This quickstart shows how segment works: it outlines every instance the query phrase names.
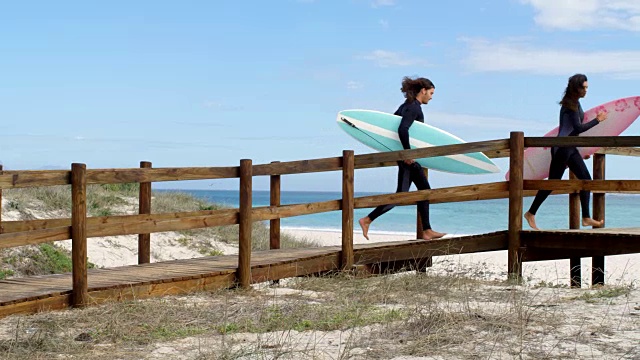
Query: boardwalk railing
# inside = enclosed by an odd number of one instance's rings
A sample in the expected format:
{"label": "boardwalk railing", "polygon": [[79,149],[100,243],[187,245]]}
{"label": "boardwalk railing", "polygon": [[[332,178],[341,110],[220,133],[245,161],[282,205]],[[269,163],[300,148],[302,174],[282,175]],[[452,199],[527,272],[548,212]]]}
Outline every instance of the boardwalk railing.
{"label": "boardwalk railing", "polygon": [[[239,247],[237,281],[240,286],[249,287],[251,279],[251,223],[258,221],[270,220],[270,249],[280,248],[280,218],[342,210],[342,239],[341,268],[350,269],[354,263],[353,240],[354,209],[368,208],[383,204],[409,205],[428,198],[431,204],[509,198],[508,227],[508,273],[515,279],[522,277],[522,262],[546,259],[548,255],[533,252],[524,254],[523,237],[530,236],[522,230],[523,208],[523,196],[530,196],[540,189],[552,190],[556,193],[571,194],[571,228],[579,228],[579,212],[575,211],[578,191],[584,189],[594,191],[594,217],[604,219],[604,192],[640,192],[640,180],[604,180],[604,152],[620,155],[639,155],[635,147],[640,146],[640,137],[524,137],[523,132],[512,132],[509,139],[494,140],[390,152],[354,155],[353,151],[344,151],[342,157],[337,157],[253,165],[251,160],[243,159],[238,166],[226,167],[154,168],[150,162],[141,162],[139,169],[86,169],[85,164],[72,164],[71,170],[22,171],[4,170],[0,166],[0,200],[4,189],[66,185],[71,185],[72,201],[72,218],[13,221],[0,221],[0,249],[63,240],[72,239],[73,279],[72,306],[84,306],[87,300],[87,238],[105,236],[139,234],[138,263],[150,263],[151,233],[192,229],[239,224]],[[510,180],[506,181],[354,198],[354,171],[360,169],[393,166],[400,160],[468,153],[484,152],[491,157],[509,157]],[[215,179],[240,178],[239,209],[230,209],[151,214],[151,182]],[[600,154],[594,155],[594,180],[523,180],[523,152],[526,147],[548,147],[552,146],[604,147]],[[342,171],[342,198],[334,200],[310,203],[286,205],[280,205],[281,176],[286,175],[330,171]],[[87,217],[87,184],[140,183],[139,215]],[[252,207],[252,179],[256,176],[270,176],[271,186],[270,206]],[[604,257],[594,257],[594,265],[602,272],[604,268]],[[575,252],[556,253],[556,258],[569,257]],[[637,247],[631,247],[624,251],[638,252]],[[572,264],[576,265],[576,257],[572,257]]]}

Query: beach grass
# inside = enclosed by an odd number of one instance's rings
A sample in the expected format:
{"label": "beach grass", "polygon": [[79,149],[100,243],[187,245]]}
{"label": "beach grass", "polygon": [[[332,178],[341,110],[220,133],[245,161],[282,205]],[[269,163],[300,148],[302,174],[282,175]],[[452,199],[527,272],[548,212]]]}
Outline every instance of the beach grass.
{"label": "beach grass", "polygon": [[[335,273],[322,276],[288,279],[278,285],[258,284],[249,290],[229,290],[109,304],[83,309],[43,313],[30,316],[14,316],[0,321],[0,359],[43,359],[51,357],[105,359],[170,358],[203,359],[390,359],[395,357],[452,359],[497,358],[538,359],[590,358],[587,354],[596,354],[596,358],[624,358],[625,354],[639,354],[640,349],[631,336],[616,342],[604,340],[638,328],[640,318],[627,316],[619,311],[633,294],[613,290],[608,302],[589,304],[594,320],[581,316],[583,300],[570,289],[519,287],[500,282],[490,282],[455,276],[443,276],[412,271],[398,274],[369,277],[355,277],[349,273]],[[582,291],[598,298],[604,289]]]}

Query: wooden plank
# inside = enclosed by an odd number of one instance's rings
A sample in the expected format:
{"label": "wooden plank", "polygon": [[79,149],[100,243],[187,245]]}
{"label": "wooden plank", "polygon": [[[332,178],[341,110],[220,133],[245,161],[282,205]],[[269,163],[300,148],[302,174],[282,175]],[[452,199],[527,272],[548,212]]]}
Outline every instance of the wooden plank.
{"label": "wooden plank", "polygon": [[2,226],[4,233],[20,232],[27,231],[37,230],[48,229],[59,227],[67,227],[71,226],[71,218],[65,218],[63,219],[46,219],[30,220],[8,221],[3,222]]}
{"label": "wooden plank", "polygon": [[253,176],[274,175],[297,174],[332,171],[337,171],[341,169],[341,157],[333,157],[331,158],[327,158],[304,160],[285,162],[279,162],[267,164],[255,165],[253,167]]}
{"label": "wooden plank", "polygon": [[0,234],[0,249],[28,245],[34,245],[47,242],[70,239],[71,237],[71,226],[61,227],[56,228],[23,232],[8,233]]}
{"label": "wooden plank", "polygon": [[343,170],[342,175],[342,238],[341,265],[341,270],[350,270],[354,263],[353,235],[354,215],[354,151],[350,150],[344,150],[342,165]]}
{"label": "wooden plank", "polygon": [[[192,212],[172,213],[110,216],[106,217],[92,217],[87,219],[89,237],[136,234],[146,232],[160,232],[176,230],[183,230],[215,226],[237,224],[238,209],[223,209],[221,210],[205,210]],[[279,207],[256,207],[252,209],[255,221],[269,220],[339,210],[341,205],[339,200],[328,201],[304,204],[283,205]],[[71,218],[63,219],[50,219],[2,222],[6,233],[45,229],[71,225]],[[52,239],[57,240],[69,239],[64,237]]]}
{"label": "wooden plank", "polygon": [[555,146],[566,147],[570,146],[574,147],[636,147],[640,146],[640,136],[601,136],[597,137],[593,136],[567,136],[563,137],[529,137],[525,138],[524,145],[526,147],[551,147]]}
{"label": "wooden plank", "polygon": [[432,157],[459,154],[505,149],[509,147],[507,138],[502,140],[495,140],[449,145],[413,149],[388,152],[365,154],[355,156],[355,168],[359,169],[375,167],[397,165],[392,162],[410,159],[415,159]]}
{"label": "wooden plank", "polygon": [[67,185],[71,183],[71,172],[67,170],[10,170],[12,171],[5,170],[0,176],[0,189],[6,189],[32,187],[36,187],[60,185]]}
{"label": "wooden plank", "polygon": [[225,225],[238,224],[238,209],[226,209],[224,210],[215,210],[212,215],[175,218],[168,218],[156,215],[146,216],[147,219],[132,223],[118,223],[93,225],[88,228],[88,236],[92,237],[135,234],[185,230]]}
{"label": "wooden plank", "polygon": [[355,198],[355,208],[368,208],[386,204],[409,205],[421,200],[428,200],[432,203],[439,203],[450,202],[451,198],[457,201],[466,201],[502,198],[508,189],[508,182],[496,182],[494,183],[478,184],[435,189],[414,191],[381,195],[366,196]]}
{"label": "wooden plank", "polygon": [[91,292],[90,295],[94,304],[115,301],[122,301],[180,294],[187,294],[199,291],[209,291],[229,288],[233,285],[236,275],[233,273],[207,277],[184,280],[166,283],[146,284]]}
{"label": "wooden plank", "polygon": [[[281,204],[281,175],[270,175],[270,209],[277,209]],[[281,223],[280,218],[275,219],[271,219],[269,227],[270,233],[270,249],[280,249],[280,242],[281,238],[280,227]],[[279,163],[277,162],[271,162],[274,163]]]}
{"label": "wooden plank", "polygon": [[87,171],[87,184],[94,184],[138,183],[145,182],[157,182],[187,180],[203,180],[214,179],[239,178],[239,167],[185,167],[183,168],[142,168],[138,169],[134,168],[126,169],[95,169]]}
{"label": "wooden plank", "polygon": [[523,201],[524,134],[521,132],[511,132],[510,139],[510,178],[508,183],[509,193],[508,233],[508,269],[509,277],[519,281],[522,277],[522,269],[519,251],[521,245],[520,232],[522,231]]}
{"label": "wooden plank", "polygon": [[33,314],[45,311],[60,310],[65,309],[69,307],[71,295],[69,294],[63,294],[57,296],[21,302],[0,306],[0,318],[12,315],[23,314]]}
{"label": "wooden plank", "polygon": [[484,153],[487,157],[492,158],[502,158],[509,157],[510,155],[510,151],[507,147],[507,149],[496,150],[486,151]]}
{"label": "wooden plank", "polygon": [[[594,256],[592,259],[592,286],[600,285],[604,285],[605,277],[605,260],[604,256]],[[605,194],[601,193],[593,193],[593,218],[597,220],[605,220]],[[605,180],[605,154],[594,154],[593,159],[593,176],[594,180]],[[600,228],[605,227],[604,226],[597,226]]]}
{"label": "wooden plank", "polygon": [[407,241],[381,244],[377,243],[366,248],[358,246],[354,249],[355,261],[356,264],[374,264],[380,262],[423,259],[427,257],[490,251],[507,250],[508,244],[507,231],[501,231],[487,234],[433,240],[429,241]]}
{"label": "wooden plank", "polygon": [[[625,156],[629,156],[640,157],[640,148],[628,147],[603,147],[597,151],[596,154],[603,154]],[[505,150],[501,150],[487,151],[483,153],[490,158],[500,158],[509,157],[509,149]]]}
{"label": "wooden plank", "polygon": [[[150,182],[141,182],[139,185],[139,214],[144,215],[151,214],[151,210],[152,190]],[[138,236],[138,264],[150,263],[151,253],[151,238],[150,233],[140,233]],[[140,161],[140,168],[152,168],[152,163],[147,161]]]}
{"label": "wooden plank", "polygon": [[[423,239],[424,233],[423,225],[420,212],[417,209],[416,214],[416,239]],[[426,271],[427,267],[432,267],[432,263],[433,259],[432,257],[427,257],[420,266],[417,267],[418,271]],[[429,177],[429,172],[427,168],[423,168],[423,172],[427,181]]]}
{"label": "wooden plank", "polygon": [[87,304],[88,296],[87,267],[87,236],[86,225],[87,213],[86,190],[87,185],[86,180],[86,164],[73,163],[71,174],[72,184],[72,224],[71,228],[72,242],[72,277],[73,281],[72,306],[77,307],[83,307]]}
{"label": "wooden plank", "polygon": [[275,264],[264,267],[253,269],[252,274],[252,282],[257,283],[271,280],[315,274],[328,271],[332,271],[340,269],[339,265],[341,261],[340,252],[336,251],[334,253],[308,259],[303,259],[293,262],[279,264]]}
{"label": "wooden plank", "polygon": [[[581,221],[580,200],[579,193],[571,193],[569,196],[569,229],[580,229]],[[582,283],[581,276],[581,258],[573,256],[570,259],[569,271],[570,273],[570,287],[575,288],[580,288]],[[569,178],[573,180],[577,178],[574,173],[570,171]]]}
{"label": "wooden plank", "polygon": [[602,148],[595,153],[604,155],[606,154],[610,155],[631,156],[637,157],[640,156],[640,148],[626,147],[604,147]]}
{"label": "wooden plank", "polygon": [[283,205],[279,207],[257,207],[252,210],[254,221],[260,221],[285,218],[288,217],[312,214],[340,210],[341,202],[340,200],[330,200],[328,201],[318,202],[301,204]]}
{"label": "wooden plank", "polygon": [[[237,214],[237,209],[224,209],[220,210],[204,210],[188,212],[163,213],[148,215],[144,214],[140,215],[123,215],[99,217],[92,217],[87,219],[87,223],[90,228],[100,229],[105,225],[112,225],[122,226],[138,224],[138,225],[150,222],[161,222],[164,220],[172,220],[190,218],[205,217],[208,221],[218,217],[226,219],[219,225],[226,225],[237,224],[237,220],[229,220],[230,215]],[[61,219],[48,219],[5,222],[5,233],[52,228],[56,227],[71,226],[71,218],[63,218]]]}
{"label": "wooden plank", "polygon": [[57,294],[70,293],[71,289],[71,282],[68,278],[66,283],[61,285],[52,280],[49,282],[23,282],[14,280],[12,281],[3,281],[0,287],[2,291],[0,295],[0,304],[12,303],[19,299],[21,300],[41,298],[49,296],[54,296]]}
{"label": "wooden plank", "polygon": [[[174,214],[135,215],[131,215],[128,223],[100,223],[94,218],[90,218],[88,222],[87,232],[87,237],[95,237],[171,231],[194,229],[217,226],[237,224],[237,218],[238,210],[234,209],[222,210],[211,211],[212,215],[177,218],[173,218]],[[62,240],[71,239],[70,226],[50,228],[39,230],[12,232],[0,234],[0,248],[6,248]],[[60,223],[70,223],[70,219],[57,219],[62,221],[44,221],[35,223],[31,222],[25,225],[15,224],[10,230],[26,227],[36,227],[44,226],[48,227]]]}
{"label": "wooden plank", "polygon": [[579,180],[524,180],[523,186],[525,190],[540,190],[540,189],[556,191],[556,190],[567,191],[578,191],[583,190],[606,192],[625,192],[623,191],[635,192],[640,191],[640,180]]}
{"label": "wooden plank", "polygon": [[240,189],[239,204],[240,208],[239,215],[239,246],[237,279],[240,287],[247,289],[250,287],[251,279],[251,255],[252,211],[252,161],[248,159],[243,159],[240,163]]}

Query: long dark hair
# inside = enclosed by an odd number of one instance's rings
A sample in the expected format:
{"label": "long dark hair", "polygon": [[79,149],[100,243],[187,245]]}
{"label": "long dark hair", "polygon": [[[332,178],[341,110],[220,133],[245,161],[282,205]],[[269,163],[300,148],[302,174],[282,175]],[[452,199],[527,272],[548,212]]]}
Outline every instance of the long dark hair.
{"label": "long dark hair", "polygon": [[406,99],[405,103],[409,103],[415,101],[418,93],[424,88],[428,90],[436,87],[429,79],[420,77],[415,79],[408,77],[404,77],[402,81],[402,85],[401,89]]}
{"label": "long dark hair", "polygon": [[568,108],[572,110],[577,111],[578,107],[578,102],[580,97],[584,96],[585,92],[584,86],[584,82],[588,81],[587,76],[583,74],[575,74],[568,79],[568,83],[566,88],[562,99],[559,104]]}

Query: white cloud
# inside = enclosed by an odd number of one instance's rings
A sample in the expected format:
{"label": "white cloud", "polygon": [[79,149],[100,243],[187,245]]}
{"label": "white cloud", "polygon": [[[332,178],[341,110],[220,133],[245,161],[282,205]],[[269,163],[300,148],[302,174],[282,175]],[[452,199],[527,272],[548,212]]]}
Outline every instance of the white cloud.
{"label": "white cloud", "polygon": [[395,4],[395,0],[373,0],[371,4],[372,7],[375,8],[386,6],[394,6]]}
{"label": "white cloud", "polygon": [[205,101],[203,105],[204,107],[219,111],[238,111],[244,109],[240,106],[223,104],[224,103],[213,101]]}
{"label": "white cloud", "polygon": [[347,84],[347,89],[354,90],[362,88],[362,84],[358,82],[354,81],[348,81]]}
{"label": "white cloud", "polygon": [[409,57],[404,54],[400,53],[382,50],[376,50],[368,54],[361,56],[362,59],[367,60],[374,62],[377,66],[382,67],[407,66],[421,65],[425,66],[429,64],[421,59]]}
{"label": "white cloud", "polygon": [[386,20],[381,20],[383,19],[379,20],[379,23],[383,29],[388,29],[389,27],[389,22]]}
{"label": "white cloud", "polygon": [[540,132],[549,130],[549,124],[537,121],[530,121],[507,118],[461,114],[433,112],[426,115],[425,121],[429,124],[445,129],[461,128],[466,130],[473,129],[480,129],[486,132],[492,132],[501,131],[507,134],[515,129],[519,131],[532,132]]}
{"label": "white cloud", "polygon": [[536,13],[534,20],[540,26],[550,29],[581,30],[599,28],[619,29],[633,31],[640,31],[640,1],[636,0],[521,0],[522,3],[530,5],[535,9]]}
{"label": "white cloud", "polygon": [[522,72],[545,75],[564,75],[576,72],[591,74],[602,74],[621,79],[640,79],[640,51],[625,50],[617,51],[576,51],[560,49],[535,47],[525,43],[513,42],[494,42],[478,39],[461,39],[469,44],[469,53],[467,58],[462,61],[473,71],[496,72]]}

